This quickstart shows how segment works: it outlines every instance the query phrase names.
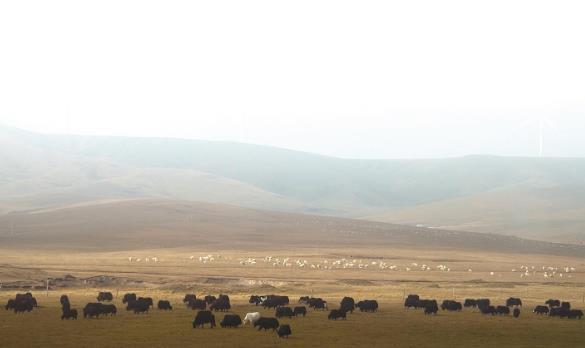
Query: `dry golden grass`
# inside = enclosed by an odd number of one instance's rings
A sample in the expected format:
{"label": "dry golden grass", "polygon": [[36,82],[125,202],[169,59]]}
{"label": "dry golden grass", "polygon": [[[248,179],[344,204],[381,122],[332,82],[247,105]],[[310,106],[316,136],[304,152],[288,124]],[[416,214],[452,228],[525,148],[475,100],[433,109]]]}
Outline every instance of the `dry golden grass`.
{"label": "dry golden grass", "polygon": [[[328,321],[326,312],[310,311],[306,318],[284,319],[280,321],[291,325],[294,334],[288,339],[278,339],[273,332],[259,332],[249,327],[234,329],[192,329],[191,324],[195,312],[185,308],[180,302],[182,296],[176,293],[156,291],[142,292],[157,299],[162,298],[170,299],[176,308],[171,312],[161,312],[154,310],[145,315],[137,315],[124,311],[118,298],[114,302],[119,308],[118,316],[96,319],[79,319],[75,321],[59,321],[58,293],[51,293],[48,298],[41,294],[36,294],[42,307],[32,312],[18,315],[5,311],[0,312],[1,347],[91,347],[95,346],[106,347],[180,347],[191,346],[244,347],[267,347],[277,345],[300,347],[318,346],[355,347],[371,346],[378,347],[541,347],[580,347],[585,338],[584,321],[575,320],[571,321],[537,316],[525,310],[519,319],[508,317],[485,317],[473,310],[465,310],[460,313],[441,312],[436,316],[426,316],[420,311],[404,310],[398,301],[383,301],[379,313],[355,313],[350,315],[346,321]],[[232,300],[235,304],[231,312],[242,315],[260,308],[247,304],[243,296],[232,295]],[[74,307],[81,309],[86,302],[93,301],[93,297],[85,296],[81,290],[68,291]],[[490,294],[490,289],[477,288],[475,294]],[[332,304],[341,298],[333,296],[326,296]],[[273,316],[273,311],[260,309],[263,315]],[[224,315],[218,313],[215,318],[218,322]],[[361,290],[363,297],[372,290]],[[530,301],[525,307],[529,308],[535,304]],[[3,301],[9,294],[2,294]]]}
{"label": "dry golden grass", "polygon": [[[48,297],[42,289],[32,290],[42,307],[30,313],[16,315],[0,309],[0,347],[121,347],[183,347],[187,346],[264,347],[279,345],[298,347],[316,346],[355,347],[371,346],[378,347],[580,347],[585,339],[585,320],[563,320],[532,315],[531,308],[551,297],[571,301],[576,308],[583,307],[583,286],[585,278],[583,260],[576,258],[488,253],[371,248],[367,249],[334,248],[324,249],[253,251],[219,251],[179,249],[156,249],[122,252],[86,253],[28,250],[1,250],[0,255],[0,278],[5,283],[0,295],[2,304],[19,290],[6,288],[14,284],[42,286],[42,279],[62,277],[67,273],[79,278],[75,283],[52,282]],[[233,312],[243,315],[260,308],[247,304],[249,294],[287,294],[295,301],[301,295],[319,296],[327,300],[332,308],[346,295],[359,299],[377,299],[382,307],[378,313],[353,313],[346,321],[328,322],[326,312],[310,312],[307,317],[281,321],[291,325],[294,334],[289,340],[280,339],[272,332],[258,332],[250,327],[235,329],[193,329],[190,324],[195,314],[180,303],[186,292],[194,292],[198,295],[228,293],[234,303]],[[95,301],[96,292],[105,290],[120,294],[130,291],[160,299],[170,299],[176,309],[171,313],[153,311],[146,315],[135,315],[124,311],[119,298],[114,300],[120,312],[116,317],[60,322],[59,295],[68,293],[75,308],[81,311],[86,302]],[[402,307],[403,295],[413,293],[438,300],[488,297],[498,305],[510,296],[521,297],[525,304],[521,317],[484,317],[472,309],[457,313],[440,312],[436,317],[425,317],[421,311],[405,311]],[[306,259],[311,263],[351,256],[363,261],[380,260],[399,266],[402,270],[355,269],[319,270],[275,267],[259,260],[267,255]],[[547,265],[558,267],[572,266],[578,269],[568,278],[543,279],[542,273],[523,279],[511,269],[521,265],[540,267]],[[451,272],[403,270],[414,262],[433,266],[444,264],[451,268]],[[210,253],[222,255],[217,261],[207,264],[190,261],[190,255],[198,257]],[[129,262],[128,257],[158,256],[159,263]],[[249,258],[258,258],[257,265],[242,266],[238,261]],[[259,310],[264,314],[272,316],[274,311]],[[224,314],[217,314],[218,323]],[[86,284],[83,279],[95,279]]]}

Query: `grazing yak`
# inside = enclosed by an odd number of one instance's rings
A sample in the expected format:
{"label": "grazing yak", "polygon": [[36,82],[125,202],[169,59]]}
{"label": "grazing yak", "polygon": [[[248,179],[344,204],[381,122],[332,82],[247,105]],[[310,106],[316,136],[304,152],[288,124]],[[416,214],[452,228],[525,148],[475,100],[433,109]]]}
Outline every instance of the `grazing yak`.
{"label": "grazing yak", "polygon": [[275,318],[267,318],[261,317],[255,322],[254,323],[254,327],[258,327],[258,331],[264,329],[265,332],[267,329],[271,329],[274,331],[279,327],[279,323],[277,319]]}
{"label": "grazing yak", "polygon": [[148,313],[150,306],[148,302],[144,301],[143,301],[139,299],[133,303],[132,309],[134,313],[135,314],[139,314]]}
{"label": "grazing yak", "polygon": [[553,307],[557,307],[561,306],[561,301],[557,299],[550,299],[546,301],[545,304],[552,308]]}
{"label": "grazing yak", "polygon": [[295,316],[293,310],[289,307],[277,307],[276,310],[275,316],[278,318],[284,317],[288,317],[291,318]]}
{"label": "grazing yak", "polygon": [[514,318],[518,318],[520,315],[520,309],[518,308],[514,308],[513,313]]}
{"label": "grazing yak", "polygon": [[420,299],[417,303],[415,309],[421,308],[425,309],[424,308],[428,306],[427,305],[431,304],[434,300],[424,299]]}
{"label": "grazing yak", "polygon": [[9,299],[5,307],[5,310],[13,310],[15,314],[32,311],[34,307],[37,307],[37,302],[30,292],[23,294],[17,294],[14,299]]}
{"label": "grazing yak", "polygon": [[16,294],[15,299],[16,302],[29,302],[33,307],[37,307],[37,302],[34,296],[29,292],[28,292],[24,294]]}
{"label": "grazing yak", "polygon": [[288,296],[272,295],[268,295],[267,297],[266,295],[266,300],[262,303],[264,308],[275,308],[288,305],[290,301]]}
{"label": "grazing yak", "polygon": [[83,312],[84,318],[94,318],[92,317],[98,318],[101,313],[102,315],[102,308],[103,304],[99,303],[89,303],[84,307]]}
{"label": "grazing yak", "polygon": [[346,319],[346,311],[342,309],[334,309],[332,310],[331,310],[328,316],[328,319],[331,320],[337,320],[338,318],[345,319]]}
{"label": "grazing yak", "polygon": [[194,294],[187,294],[184,296],[183,303],[184,303],[188,305],[191,302],[196,300],[196,295]]}
{"label": "grazing yak", "polygon": [[580,310],[572,310],[567,308],[559,307],[552,307],[549,312],[549,316],[554,317],[566,318],[573,319],[581,319],[584,313]]}
{"label": "grazing yak", "polygon": [[139,297],[137,300],[128,302],[126,309],[128,311],[133,311],[135,315],[136,314],[143,313],[147,313],[149,310],[152,304],[152,299],[150,298],[145,298]]}
{"label": "grazing yak", "polygon": [[533,313],[539,314],[548,314],[549,312],[549,308],[548,306],[538,305],[534,308]]}
{"label": "grazing yak", "polygon": [[506,300],[506,306],[510,307],[517,306],[522,306],[522,302],[520,298],[515,298],[511,297]]}
{"label": "grazing yak", "polygon": [[244,324],[248,323],[252,325],[259,319],[261,318],[261,314],[258,312],[253,312],[251,313],[247,313],[244,318],[243,322]]}
{"label": "grazing yak", "polygon": [[310,297],[308,296],[301,296],[298,301],[299,304],[304,304],[308,305],[309,303]]}
{"label": "grazing yak", "polygon": [[262,302],[262,306],[266,309],[270,309],[279,307],[282,304],[277,300],[272,298],[268,298]]}
{"label": "grazing yak", "polygon": [[477,298],[476,303],[477,308],[481,309],[483,307],[488,307],[492,304],[491,303],[490,299],[478,299]]}
{"label": "grazing yak", "polygon": [[13,310],[16,306],[16,300],[14,299],[9,299],[5,307],[5,310]]}
{"label": "grazing yak", "polygon": [[510,308],[507,306],[500,306],[502,305],[498,306],[497,305],[496,310],[497,314],[502,315],[509,315],[510,313]]}
{"label": "grazing yak", "polygon": [[290,326],[291,325],[280,325],[276,331],[279,337],[282,338],[288,338],[288,336],[292,334],[292,332]]}
{"label": "grazing yak", "polygon": [[441,309],[443,310],[452,311],[461,311],[462,309],[462,304],[459,302],[452,300],[444,300],[441,305]]}
{"label": "grazing yak", "polygon": [[135,293],[127,293],[123,296],[122,303],[124,304],[128,303],[132,301],[136,301],[137,299],[137,297]]}
{"label": "grazing yak", "polygon": [[349,297],[345,297],[341,300],[340,305],[340,309],[342,309],[351,313],[353,313],[353,312],[355,308],[355,302],[353,298]]}
{"label": "grazing yak", "polygon": [[227,295],[220,295],[218,299],[213,302],[210,306],[209,309],[215,311],[227,311],[231,309],[231,306],[229,298]]}
{"label": "grazing yak", "polygon": [[72,309],[68,308],[67,309],[63,309],[61,320],[66,319],[72,319],[76,320],[78,315],[78,311],[76,309]]}
{"label": "grazing yak", "polygon": [[111,301],[113,300],[113,296],[111,292],[99,292],[97,297],[97,301],[100,302],[107,301]]}
{"label": "grazing yak", "polygon": [[272,299],[277,301],[282,306],[284,306],[289,305],[290,301],[288,296],[276,295],[270,295],[269,294],[268,299]]}
{"label": "grazing yak", "polygon": [[303,317],[306,316],[307,311],[305,306],[295,306],[293,312],[295,316],[297,316],[302,315]]}
{"label": "grazing yak", "polygon": [[554,308],[550,308],[549,315],[551,317],[557,317],[564,318],[568,316],[569,312],[569,310],[565,308],[559,307],[552,307]]}
{"label": "grazing yak", "polygon": [[243,324],[240,316],[236,314],[226,314],[220,323],[221,328],[236,328]]}
{"label": "grazing yak", "polygon": [[13,310],[15,314],[27,312],[31,312],[33,310],[34,306],[32,302],[28,301],[16,301],[14,306]]}
{"label": "grazing yak", "polygon": [[477,304],[476,299],[465,299],[464,304],[463,306],[467,308],[469,307],[476,308],[477,306]]}
{"label": "grazing yak", "polygon": [[309,307],[314,309],[315,310],[321,309],[323,310],[327,309],[327,302],[323,300],[320,298],[311,298],[309,301]]}
{"label": "grazing yak", "polygon": [[211,311],[206,310],[204,311],[199,311],[195,317],[192,324],[193,328],[199,327],[203,328],[205,324],[209,323],[210,324],[210,328],[214,328],[216,326],[215,321],[215,317],[212,313]]}
{"label": "grazing yak", "polygon": [[171,303],[167,300],[159,300],[157,304],[157,308],[160,310],[171,310],[173,309]]}
{"label": "grazing yak", "polygon": [[196,300],[191,300],[187,305],[187,307],[192,309],[193,310],[205,310],[207,306],[207,304],[205,300],[199,299],[194,299]]}
{"label": "grazing yak", "polygon": [[115,305],[111,304],[103,304],[101,307],[101,314],[108,315],[114,315],[117,313],[117,309]]}
{"label": "grazing yak", "polygon": [[491,314],[492,315],[498,314],[497,313],[496,307],[489,305],[487,306],[483,306],[479,307],[481,314],[487,315]]}
{"label": "grazing yak", "polygon": [[570,310],[571,309],[571,305],[570,302],[561,302],[561,303],[560,307],[566,309],[566,310]]}
{"label": "grazing yak", "polygon": [[262,304],[262,300],[260,296],[256,295],[251,295],[249,299],[249,303],[251,304],[255,304],[257,307],[261,302]]}
{"label": "grazing yak", "polygon": [[419,309],[419,303],[420,299],[419,295],[411,294],[409,294],[404,303],[404,307],[408,309],[413,308],[417,309],[418,307]]}
{"label": "grazing yak", "polygon": [[137,300],[144,303],[148,304],[148,306],[153,307],[154,307],[152,298],[148,297],[139,297]]}
{"label": "grazing yak", "polygon": [[438,311],[438,305],[436,300],[429,300],[431,301],[427,302],[424,308],[424,314],[427,315],[435,314],[436,315]]}
{"label": "grazing yak", "polygon": [[378,307],[378,302],[375,300],[366,300],[362,301],[359,301],[356,306],[357,307],[358,307],[361,312],[374,312],[378,310],[379,306]]}

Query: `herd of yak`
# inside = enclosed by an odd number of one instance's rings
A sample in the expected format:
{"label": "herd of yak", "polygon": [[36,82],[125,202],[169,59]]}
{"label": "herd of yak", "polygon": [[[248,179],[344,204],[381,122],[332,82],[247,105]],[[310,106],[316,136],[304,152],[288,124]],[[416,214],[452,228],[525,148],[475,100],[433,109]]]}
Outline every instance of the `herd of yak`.
{"label": "herd of yak", "polygon": [[[261,330],[271,329],[277,333],[279,337],[287,337],[293,333],[289,325],[280,325],[278,319],[285,317],[289,318],[307,315],[307,306],[315,310],[328,310],[327,302],[320,298],[305,296],[299,298],[299,306],[289,307],[289,296],[271,295],[262,296],[252,295],[249,299],[249,303],[269,309],[275,309],[275,317],[262,317],[259,312],[247,313],[244,319],[236,314],[225,314],[219,325],[223,328],[233,328],[248,323]],[[444,300],[439,308],[437,300],[422,299],[417,295],[408,295],[404,303],[405,308],[423,309],[425,315],[437,314],[440,308],[446,311],[461,311],[464,307],[477,308],[482,315],[508,315],[512,313],[515,318],[519,317],[522,301],[518,298],[509,298],[504,305],[493,306],[490,299],[466,299],[463,303],[452,300]],[[207,324],[215,328],[215,316],[213,312],[227,312],[232,308],[228,294],[216,296],[208,295],[203,298],[197,298],[195,294],[186,294],[183,301],[187,307],[198,311],[192,323],[193,328],[202,327]],[[584,316],[580,309],[571,309],[571,303],[553,299],[549,299],[542,305],[538,305],[532,310],[535,314],[561,318],[580,319]],[[367,300],[356,302],[350,297],[344,297],[340,303],[339,308],[330,310],[328,317],[329,320],[346,319],[348,314],[357,309],[363,312],[377,312],[379,303],[375,300]],[[113,301],[113,295],[109,292],[99,292],[96,302],[87,304],[83,309],[83,318],[97,318],[101,316],[115,315],[117,311],[115,304],[101,303]],[[128,293],[123,296],[122,303],[126,305],[126,310],[136,314],[147,313],[154,305],[153,299],[149,297],[139,297],[133,293]],[[29,291],[24,294],[17,294],[15,298],[8,301],[4,309],[12,310],[16,313],[31,312],[37,305],[37,301]],[[62,308],[62,314],[61,319],[78,319],[78,310],[71,308],[68,295],[61,295],[60,300]],[[167,300],[159,300],[156,307],[160,310],[173,310],[172,304]]]}
{"label": "herd of yak", "polygon": [[[261,305],[266,309],[275,309],[275,317],[262,317],[259,312],[247,313],[244,319],[236,314],[225,314],[219,325],[223,328],[229,328],[238,327],[247,323],[264,331],[271,329],[277,333],[279,337],[287,337],[293,333],[289,325],[281,325],[277,319],[285,317],[307,316],[307,306],[315,310],[328,310],[327,302],[323,299],[306,296],[301,297],[298,302],[300,305],[293,308],[289,307],[290,300],[288,296],[272,295],[261,296],[252,294],[248,302],[257,306]],[[198,311],[192,323],[193,328],[202,327],[208,323],[212,328],[216,326],[215,316],[212,312],[228,312],[231,308],[229,296],[221,294],[217,297],[210,295],[198,299],[195,294],[186,294],[183,301],[187,307]],[[343,297],[339,308],[331,310],[328,317],[331,320],[346,319],[348,313],[358,309],[363,312],[375,312],[378,308],[378,303],[375,299],[356,302],[350,297]],[[101,316],[111,316],[117,314],[117,307],[110,303],[102,303],[113,301],[113,295],[109,292],[99,292],[96,302],[86,304],[82,312],[84,318],[97,318]],[[126,305],[126,310],[137,314],[146,313],[155,305],[151,297],[139,297],[133,293],[126,293],[122,299],[122,303]],[[17,294],[15,298],[9,300],[5,307],[6,310],[14,310],[15,313],[30,312],[37,306],[37,301],[30,292],[25,294]],[[59,298],[62,309],[61,319],[78,319],[78,311],[72,308],[67,295],[63,295]],[[159,300],[156,307],[160,310],[173,310],[172,304],[167,300]]]}
{"label": "herd of yak", "polygon": [[[460,311],[465,307],[477,308],[481,314],[488,315],[509,315],[513,307],[512,315],[516,318],[520,316],[521,299],[512,297],[507,299],[505,305],[492,305],[490,299],[466,299],[463,303],[451,300],[444,300],[440,307],[442,310],[453,311]],[[571,309],[571,304],[568,302],[561,302],[560,300],[550,299],[542,305],[538,305],[534,308],[533,313],[540,314],[546,314],[552,317],[556,317],[574,319],[580,319],[584,316],[582,310],[576,309]],[[424,313],[429,315],[438,313],[439,307],[437,301],[421,299],[418,295],[408,295],[404,304],[405,308],[424,309]]]}

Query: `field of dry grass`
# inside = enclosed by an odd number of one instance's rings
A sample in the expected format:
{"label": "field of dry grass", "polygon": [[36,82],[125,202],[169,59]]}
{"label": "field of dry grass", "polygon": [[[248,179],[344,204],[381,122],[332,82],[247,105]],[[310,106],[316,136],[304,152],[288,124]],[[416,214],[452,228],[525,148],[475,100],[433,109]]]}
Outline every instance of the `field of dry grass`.
{"label": "field of dry grass", "polygon": [[[379,313],[355,313],[350,315],[346,321],[328,321],[326,312],[310,311],[306,317],[280,320],[291,325],[294,334],[287,340],[278,338],[273,332],[259,332],[249,327],[234,329],[194,329],[190,326],[195,312],[185,308],[180,302],[182,294],[163,291],[138,291],[157,299],[170,299],[176,307],[172,312],[161,312],[154,310],[145,315],[137,315],[124,311],[119,299],[113,300],[120,310],[115,317],[69,321],[59,321],[58,293],[51,292],[47,298],[41,293],[37,294],[41,307],[33,312],[18,315],[5,311],[0,312],[0,331],[2,335],[1,347],[40,347],[44,346],[77,347],[93,346],[108,347],[130,346],[143,347],[215,346],[220,347],[267,347],[277,345],[299,347],[326,346],[425,347],[580,347],[585,338],[584,321],[575,320],[571,321],[537,316],[529,312],[535,301],[526,301],[524,312],[520,318],[483,316],[475,310],[465,310],[460,313],[441,312],[436,316],[426,316],[420,311],[404,310],[399,301],[386,299],[401,296],[399,291],[384,288],[362,289],[356,292],[367,298],[385,293]],[[244,295],[232,294],[233,312],[241,315],[259,308],[246,303]],[[86,295],[86,290],[73,290],[67,292],[72,300],[73,306],[81,309],[86,302],[93,301],[93,295]],[[479,295],[489,295],[492,289],[478,287],[473,292]],[[324,294],[331,304],[341,298],[333,294]],[[273,311],[259,309],[264,316],[273,316]],[[9,294],[4,292],[1,296],[3,302]],[[217,322],[224,314],[216,314]]]}
{"label": "field of dry grass", "polygon": [[[585,339],[585,320],[565,320],[536,316],[530,312],[533,307],[551,297],[572,301],[574,308],[584,308],[585,261],[578,258],[554,256],[487,253],[374,248],[366,249],[320,249],[253,251],[211,251],[203,249],[159,249],[90,253],[79,253],[39,250],[1,250],[0,255],[0,278],[3,283],[0,299],[1,303],[30,286],[42,306],[31,313],[16,315],[5,310],[0,311],[1,347],[36,347],[45,346],[78,347],[90,346],[111,347],[127,346],[170,347],[201,345],[208,346],[264,347],[279,345],[289,346],[462,347],[579,347]],[[179,302],[188,291],[198,295],[226,293],[233,299],[233,312],[243,315],[258,308],[246,303],[250,294],[285,294],[295,299],[302,295],[322,296],[333,308],[346,295],[359,299],[377,299],[382,307],[378,313],[354,313],[346,321],[328,322],[325,312],[310,312],[307,317],[282,321],[291,324],[293,335],[289,340],[282,340],[272,333],[257,332],[252,328],[200,330],[190,327],[194,314]],[[405,311],[402,307],[403,295],[413,293],[438,300],[488,297],[498,305],[510,296],[521,297],[525,304],[521,317],[486,317],[471,309],[458,313],[441,312],[435,317],[425,317],[421,311]],[[110,291],[119,296],[115,301],[120,313],[113,318],[80,319],[75,322],[60,321],[59,296],[68,293],[75,308],[81,309],[87,302],[94,301],[98,291]],[[176,309],[171,313],[161,313],[157,309],[146,315],[134,315],[123,310],[119,297],[129,291],[171,301]],[[262,260],[269,255],[277,259],[306,260],[309,265],[330,265],[336,260],[345,259],[371,265],[366,268],[347,268],[313,269],[307,266],[277,266]],[[543,278],[542,266],[560,268],[570,266],[576,269],[560,278]],[[528,277],[520,276],[520,266],[535,267]],[[372,262],[396,266],[396,270],[373,268]],[[201,263],[197,257],[214,254],[214,262]],[[48,277],[51,281],[48,296],[43,288]],[[76,280],[62,281],[65,275],[72,275]],[[422,263],[430,267],[430,271],[419,270]],[[437,269],[438,265],[449,267],[449,272]],[[272,311],[259,310],[266,315],[273,315]],[[256,260],[256,264],[246,264],[246,260]],[[218,323],[224,314],[216,314]]]}

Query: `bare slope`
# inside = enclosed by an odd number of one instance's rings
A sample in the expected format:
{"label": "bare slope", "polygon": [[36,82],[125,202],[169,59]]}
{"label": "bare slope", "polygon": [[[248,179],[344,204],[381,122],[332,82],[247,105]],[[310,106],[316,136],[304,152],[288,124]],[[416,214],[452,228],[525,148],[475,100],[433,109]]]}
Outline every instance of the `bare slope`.
{"label": "bare slope", "polygon": [[227,249],[251,249],[305,247],[333,247],[350,245],[354,247],[407,246],[424,249],[443,248],[557,254],[571,256],[585,256],[585,247],[533,241],[498,235],[461,232],[409,227],[375,222],[308,215],[246,209],[228,205],[150,199],[140,200],[110,201],[35,212],[11,214],[0,217],[0,246],[14,248],[42,248],[114,250],[188,246],[193,247]]}
{"label": "bare slope", "polygon": [[451,199],[395,210],[367,217],[370,220],[403,224],[431,226],[454,230],[509,234],[560,242],[585,243],[585,221],[583,217],[585,202],[585,191],[584,187],[566,186],[552,186],[547,188],[518,187],[496,190],[479,194]]}

